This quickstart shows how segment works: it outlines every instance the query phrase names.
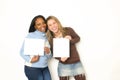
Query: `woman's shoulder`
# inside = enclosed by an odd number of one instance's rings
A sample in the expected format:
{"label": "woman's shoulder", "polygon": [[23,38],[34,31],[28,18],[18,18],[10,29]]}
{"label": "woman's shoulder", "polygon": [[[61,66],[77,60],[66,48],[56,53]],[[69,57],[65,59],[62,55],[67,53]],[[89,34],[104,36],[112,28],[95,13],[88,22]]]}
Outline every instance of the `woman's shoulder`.
{"label": "woman's shoulder", "polygon": [[65,30],[74,30],[70,27],[64,27]]}
{"label": "woman's shoulder", "polygon": [[31,38],[33,36],[34,32],[31,32],[27,34],[26,38]]}

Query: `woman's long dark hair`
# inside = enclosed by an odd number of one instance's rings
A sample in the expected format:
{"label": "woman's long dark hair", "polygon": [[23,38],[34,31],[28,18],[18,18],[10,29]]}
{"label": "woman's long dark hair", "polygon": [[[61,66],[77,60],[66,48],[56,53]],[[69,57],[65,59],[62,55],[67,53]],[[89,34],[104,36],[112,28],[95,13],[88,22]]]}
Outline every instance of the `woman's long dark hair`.
{"label": "woman's long dark hair", "polygon": [[[41,15],[38,15],[34,17],[31,22],[29,30],[29,34],[30,32],[34,32],[36,30],[34,26],[35,26],[35,22],[37,18],[42,18],[45,22],[46,23],[45,17]],[[47,29],[47,28],[46,27],[46,29]]]}

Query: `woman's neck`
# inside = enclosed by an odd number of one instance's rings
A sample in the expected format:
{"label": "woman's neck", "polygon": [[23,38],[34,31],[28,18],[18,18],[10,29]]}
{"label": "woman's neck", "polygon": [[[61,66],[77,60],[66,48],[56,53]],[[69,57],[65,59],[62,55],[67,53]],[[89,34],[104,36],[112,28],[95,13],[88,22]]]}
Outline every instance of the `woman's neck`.
{"label": "woman's neck", "polygon": [[57,38],[61,38],[62,36],[62,32],[59,31],[57,32],[53,35]]}

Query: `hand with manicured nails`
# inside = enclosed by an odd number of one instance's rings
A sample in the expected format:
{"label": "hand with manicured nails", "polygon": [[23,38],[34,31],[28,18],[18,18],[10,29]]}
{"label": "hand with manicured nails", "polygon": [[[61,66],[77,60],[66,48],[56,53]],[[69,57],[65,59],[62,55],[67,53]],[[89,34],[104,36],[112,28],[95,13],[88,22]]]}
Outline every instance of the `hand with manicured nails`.
{"label": "hand with manicured nails", "polygon": [[61,61],[64,62],[69,58],[67,57],[61,57]]}
{"label": "hand with manicured nails", "polygon": [[66,35],[64,38],[71,40],[72,38],[70,35]]}
{"label": "hand with manicured nails", "polygon": [[49,54],[50,52],[50,48],[46,47],[44,47],[44,50],[46,54]]}
{"label": "hand with manicured nails", "polygon": [[39,55],[34,55],[36,56],[33,56],[30,62],[33,63],[38,61],[40,57]]}

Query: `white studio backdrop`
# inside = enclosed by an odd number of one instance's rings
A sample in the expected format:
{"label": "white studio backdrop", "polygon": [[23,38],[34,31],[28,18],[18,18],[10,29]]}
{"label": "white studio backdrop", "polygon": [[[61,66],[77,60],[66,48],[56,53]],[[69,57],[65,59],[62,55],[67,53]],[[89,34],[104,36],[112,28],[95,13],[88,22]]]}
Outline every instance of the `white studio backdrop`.
{"label": "white studio backdrop", "polygon": [[[81,43],[80,41],[77,45],[78,51],[79,51],[81,60],[86,71],[87,79],[88,80],[120,80],[120,49],[120,4],[119,6],[120,2],[119,0],[1,0],[0,3],[0,56],[0,65],[1,63],[0,70],[0,80],[27,80],[27,79],[24,73],[24,66],[23,68],[24,63],[23,59],[20,57],[19,52],[21,46],[24,38],[27,35],[30,23],[34,16],[39,15],[43,15],[46,17],[50,16],[48,15],[53,15],[57,17],[61,22],[64,26],[69,26],[73,28],[79,35],[81,38]],[[50,70],[51,70],[52,80],[58,80],[57,71],[57,65],[58,61],[54,59],[52,59],[49,64]],[[71,80],[75,80],[72,77]]]}

